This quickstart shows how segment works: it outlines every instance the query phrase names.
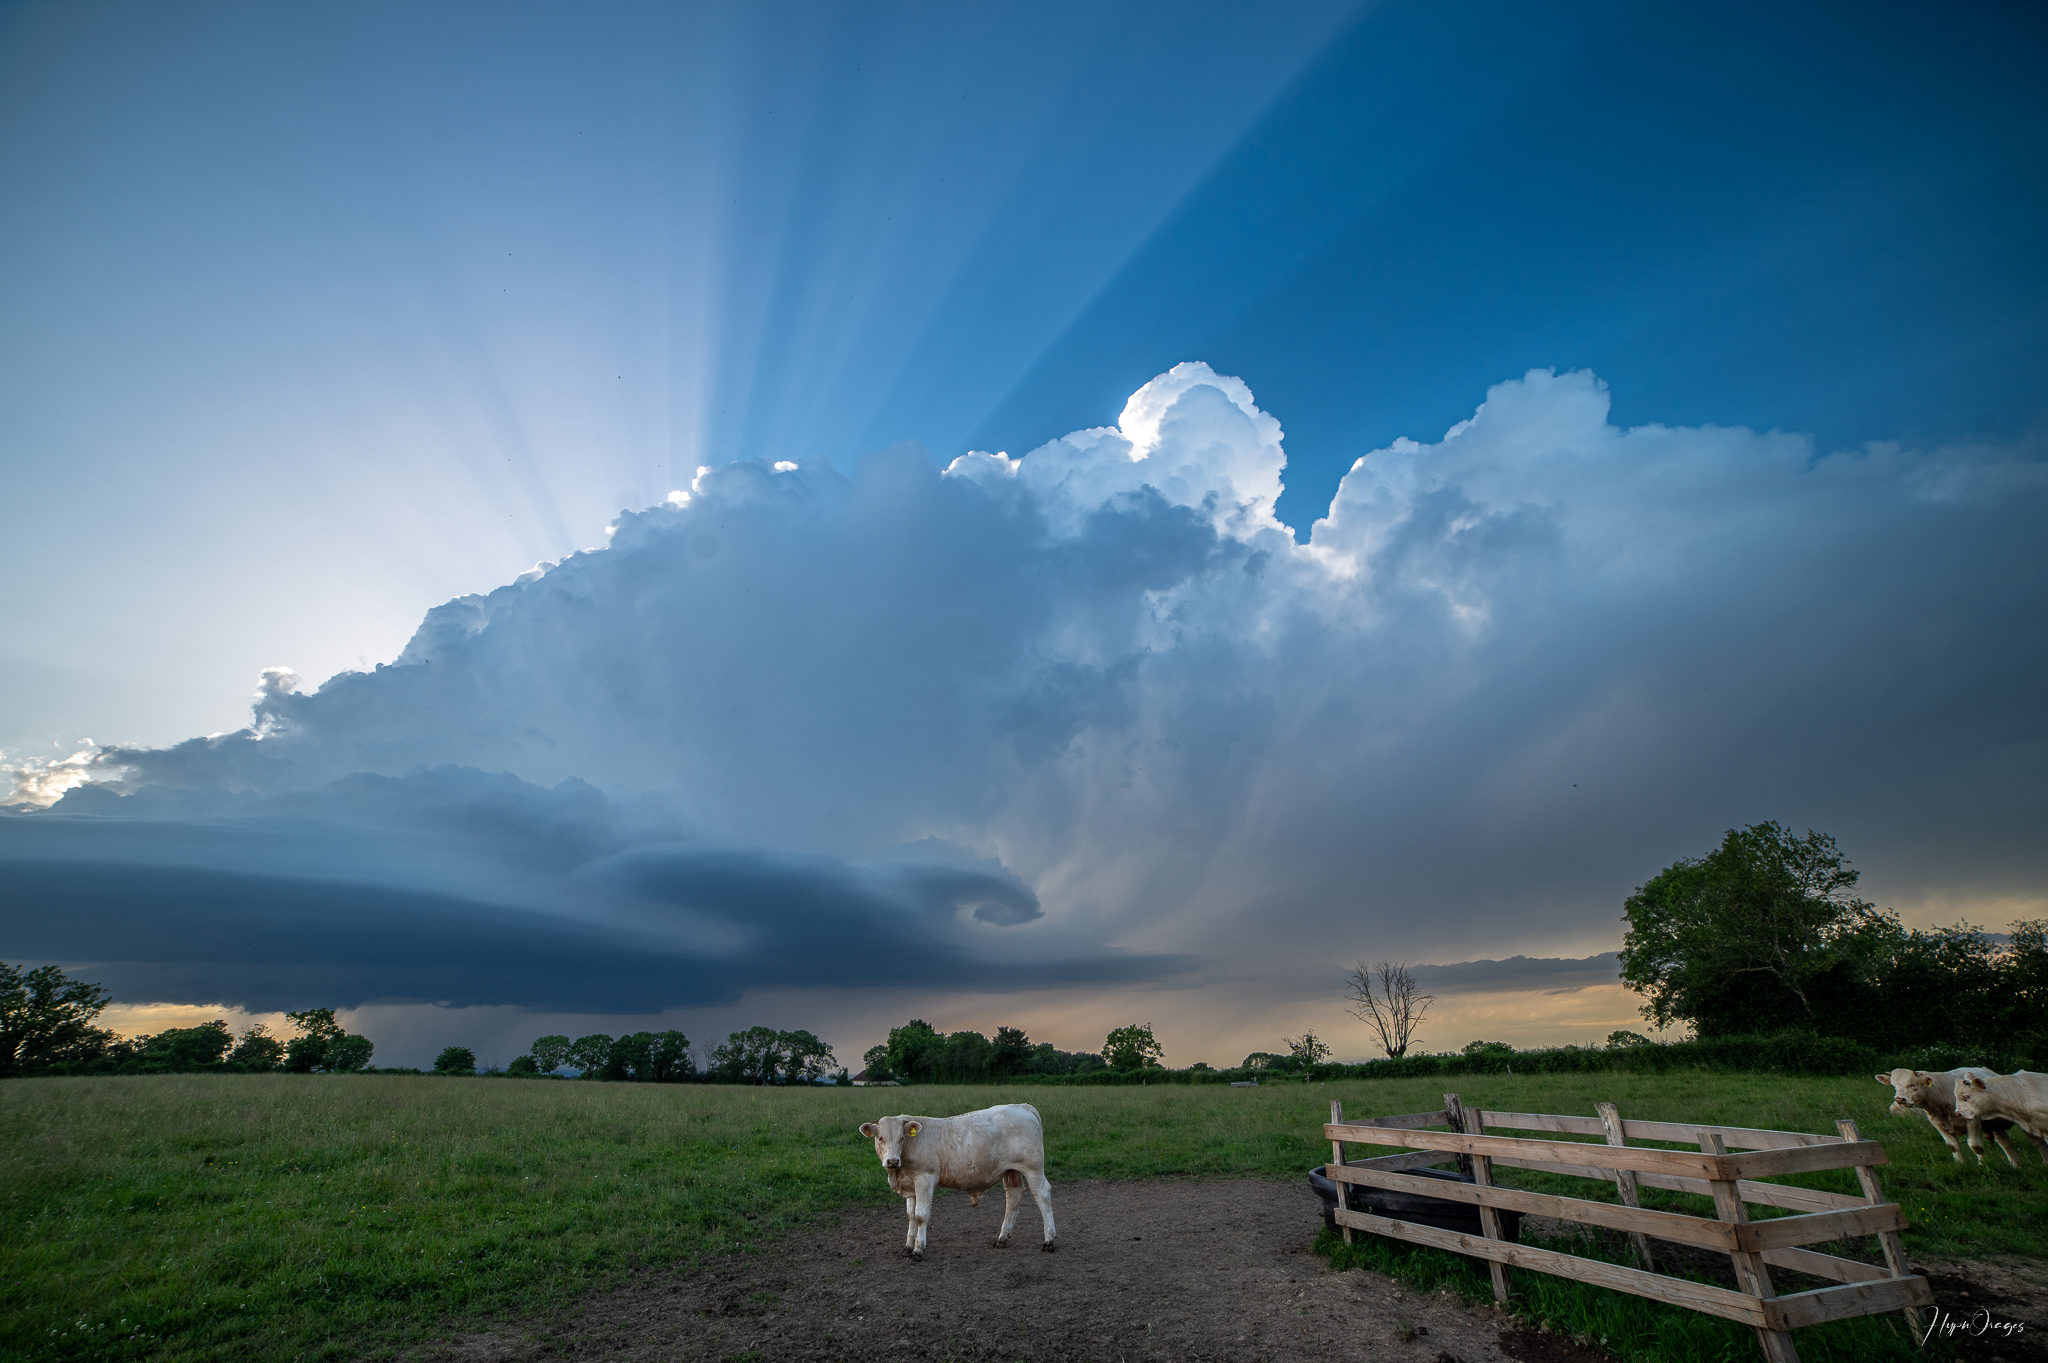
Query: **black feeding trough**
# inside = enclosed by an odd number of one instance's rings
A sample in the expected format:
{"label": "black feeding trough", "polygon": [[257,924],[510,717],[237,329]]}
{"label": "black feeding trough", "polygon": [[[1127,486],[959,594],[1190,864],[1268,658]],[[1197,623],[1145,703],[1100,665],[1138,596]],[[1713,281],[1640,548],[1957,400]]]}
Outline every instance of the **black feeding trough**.
{"label": "black feeding trough", "polygon": [[[1477,1205],[1405,1191],[1351,1184],[1346,1205],[1352,1210],[1476,1236],[1483,1234]],[[1339,1186],[1325,1175],[1327,1166],[1319,1166],[1310,1172],[1310,1183],[1322,1201],[1325,1226],[1337,1230],[1334,1214]],[[1410,1175],[1447,1182],[1470,1184],[1474,1181],[1470,1175],[1428,1168],[1416,1168],[1404,1171]],[[1517,1241],[1521,1214],[1511,1210],[1498,1210],[1503,1238]]]}

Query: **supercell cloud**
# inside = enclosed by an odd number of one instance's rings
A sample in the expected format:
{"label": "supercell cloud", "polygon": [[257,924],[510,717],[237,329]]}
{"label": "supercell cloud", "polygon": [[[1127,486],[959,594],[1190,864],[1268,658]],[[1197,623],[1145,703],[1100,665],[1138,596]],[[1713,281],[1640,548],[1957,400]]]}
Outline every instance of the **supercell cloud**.
{"label": "supercell cloud", "polygon": [[916,447],[871,454],[851,477],[824,463],[742,462],[705,470],[661,505],[620,516],[608,545],[432,610],[396,662],[303,691],[285,671],[266,674],[249,729],[157,750],[107,749],[64,773],[22,772],[26,795],[92,780],[0,818],[5,957],[85,964],[127,998],[276,1007],[391,999],[627,1013],[727,1002],[752,989],[843,986],[1334,989],[1332,966],[1363,954],[1436,961],[1593,954],[1613,947],[1627,889],[1737,823],[1773,818],[1835,832],[1884,899],[1966,905],[2039,896],[2048,471],[2039,440],[2014,448],[1817,452],[1805,437],[1732,428],[1615,427],[1595,376],[1536,372],[1492,388],[1473,417],[1428,446],[1404,440],[1360,459],[1304,543],[1274,518],[1285,465],[1281,427],[1240,381],[1185,363],[1133,395],[1117,427],[1076,432],[1019,457],[973,452],[942,468]]}

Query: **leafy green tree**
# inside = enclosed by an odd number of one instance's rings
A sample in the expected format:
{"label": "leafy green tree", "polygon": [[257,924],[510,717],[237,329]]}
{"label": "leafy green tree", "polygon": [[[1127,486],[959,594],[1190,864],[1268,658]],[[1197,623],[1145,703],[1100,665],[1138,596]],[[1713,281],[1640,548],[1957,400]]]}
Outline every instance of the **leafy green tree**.
{"label": "leafy green tree", "polygon": [[1113,1029],[1106,1038],[1103,1055],[1110,1068],[1122,1071],[1158,1066],[1163,1058],[1163,1049],[1154,1036],[1150,1024],[1135,1024]]}
{"label": "leafy green tree", "polygon": [[1615,1030],[1609,1034],[1605,1045],[1610,1049],[1621,1049],[1652,1044],[1649,1038],[1630,1030]]}
{"label": "leafy green tree", "polygon": [[300,1034],[284,1047],[284,1067],[287,1071],[301,1073],[321,1072],[334,1073],[358,1072],[367,1067],[375,1045],[367,1038],[348,1033],[342,1029],[332,1008],[318,1008],[285,1014]]}
{"label": "leafy green tree", "polygon": [[949,1034],[942,1045],[926,1053],[926,1060],[933,1078],[938,1082],[961,1083],[976,1083],[990,1078],[995,1049],[987,1037],[976,1031],[967,1030]]}
{"label": "leafy green tree", "polygon": [[712,1049],[708,1075],[729,1082],[760,1084],[816,1082],[836,1066],[831,1047],[806,1030],[783,1031],[759,1026],[730,1034],[725,1042]]}
{"label": "leafy green tree", "polygon": [[153,1036],[139,1038],[132,1058],[124,1068],[133,1068],[142,1072],[177,1073],[219,1066],[235,1044],[224,1020],[219,1019],[193,1027],[169,1029]]}
{"label": "leafy green tree", "polygon": [[2008,946],[2000,961],[2000,1000],[1993,1022],[2010,1038],[2017,1060],[2028,1069],[2048,1070],[2048,919],[2019,920],[2011,925]]}
{"label": "leafy green tree", "polygon": [[655,1082],[673,1083],[686,1081],[694,1076],[695,1066],[690,1056],[689,1039],[682,1032],[671,1029],[654,1034],[649,1063],[650,1077]]}
{"label": "leafy green tree", "polygon": [[688,1038],[679,1031],[669,1030],[660,1033],[640,1032],[621,1037],[613,1043],[606,1066],[600,1077],[639,1082],[680,1082],[692,1076],[694,1067],[690,1059]]}
{"label": "leafy green tree", "polygon": [[763,1084],[774,1083],[780,1072],[782,1053],[779,1033],[771,1028],[756,1026],[741,1032],[730,1033],[726,1041],[713,1048],[710,1057],[712,1073],[729,1082]]}
{"label": "leafy green tree", "polygon": [[1310,1031],[1297,1038],[1286,1039],[1291,1058],[1303,1067],[1316,1065],[1328,1060],[1331,1054],[1331,1049]]}
{"label": "leafy green tree", "polygon": [[265,1023],[255,1022],[246,1027],[228,1060],[252,1072],[264,1072],[278,1069],[285,1058],[285,1045],[270,1033]]}
{"label": "leafy green tree", "polygon": [[116,1039],[112,1032],[91,1025],[111,1000],[103,986],[72,978],[53,965],[26,970],[0,961],[0,1077],[45,1072],[54,1068],[86,1065],[102,1056]]}
{"label": "leafy green tree", "polygon": [[283,1068],[291,1073],[311,1073],[324,1070],[328,1045],[326,1038],[302,1034],[291,1039],[286,1046],[286,1056]]}
{"label": "leafy green tree", "polygon": [[577,1039],[570,1048],[565,1062],[579,1070],[579,1077],[586,1079],[597,1079],[609,1062],[614,1039],[607,1034],[592,1034]]}
{"label": "leafy green tree", "polygon": [[328,1042],[325,1059],[325,1069],[331,1073],[359,1073],[368,1067],[374,1051],[374,1044],[369,1038],[357,1034],[343,1033]]}
{"label": "leafy green tree", "polygon": [[530,1053],[541,1073],[553,1073],[558,1070],[568,1061],[572,1046],[570,1039],[562,1035],[551,1035],[538,1038],[531,1044]]}
{"label": "leafy green tree", "polygon": [[1254,1052],[1247,1055],[1240,1067],[1252,1070],[1261,1070],[1274,1067],[1277,1063],[1289,1061],[1291,1057],[1265,1052]]}
{"label": "leafy green tree", "polygon": [[507,1075],[517,1077],[537,1077],[540,1073],[539,1067],[534,1057],[530,1054],[522,1054],[508,1063],[506,1070]]}
{"label": "leafy green tree", "polygon": [[1644,1014],[1659,1026],[1689,1021],[1701,1037],[1824,1025],[1830,1015],[1816,1004],[1854,975],[1873,938],[1889,935],[1896,923],[1851,893],[1859,878],[1829,836],[1810,831],[1800,838],[1774,821],[1728,832],[1720,846],[1702,858],[1677,861],[1635,891],[1625,903],[1628,930],[1620,956],[1623,981],[1645,997]]}
{"label": "leafy green tree", "polygon": [[897,1077],[889,1064],[889,1052],[886,1044],[878,1044],[867,1051],[863,1057],[863,1070],[868,1079],[880,1081],[886,1081]]}
{"label": "leafy green tree", "polygon": [[930,1082],[928,1056],[943,1046],[944,1037],[922,1019],[913,1019],[902,1027],[892,1029],[887,1040],[888,1066],[898,1079],[905,1082]]}
{"label": "leafy green tree", "polygon": [[286,1017],[300,1034],[287,1043],[285,1068],[291,1072],[308,1073],[326,1070],[329,1044],[343,1034],[332,1008],[319,1008],[296,1012],[287,1012]]}
{"label": "leafy green tree", "polygon": [[782,1054],[781,1074],[784,1082],[815,1083],[831,1072],[837,1063],[830,1046],[805,1029],[778,1033],[778,1040]]}
{"label": "leafy green tree", "polygon": [[433,1072],[437,1074],[454,1075],[474,1075],[476,1071],[476,1056],[470,1048],[450,1045],[440,1052],[433,1064]]}
{"label": "leafy green tree", "polygon": [[618,1037],[612,1045],[602,1077],[632,1082],[651,1082],[652,1075],[654,1037],[651,1032],[643,1031]]}
{"label": "leafy green tree", "polygon": [[1032,1047],[1030,1058],[1025,1072],[1035,1074],[1075,1074],[1086,1073],[1106,1068],[1106,1063],[1101,1055],[1095,1053],[1079,1052],[1072,1053],[1058,1050],[1050,1043],[1038,1043]]}
{"label": "leafy green tree", "polygon": [[1026,1072],[1032,1058],[1033,1046],[1026,1034],[1021,1028],[999,1027],[994,1040],[991,1070],[998,1075],[1014,1075]]}

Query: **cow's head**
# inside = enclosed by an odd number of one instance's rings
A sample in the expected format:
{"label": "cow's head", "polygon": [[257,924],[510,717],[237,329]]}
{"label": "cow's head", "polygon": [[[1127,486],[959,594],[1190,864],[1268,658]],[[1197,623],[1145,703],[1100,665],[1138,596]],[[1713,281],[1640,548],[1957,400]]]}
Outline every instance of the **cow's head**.
{"label": "cow's head", "polygon": [[1987,1086],[1980,1076],[1972,1074],[1959,1078],[1956,1082],[1954,1103],[1957,1114],[1967,1120],[1981,1119],[1983,1115],[1977,1104],[1985,1097]]}
{"label": "cow's head", "polygon": [[874,1140],[877,1155],[886,1169],[897,1169],[902,1166],[905,1143],[919,1134],[922,1126],[916,1118],[905,1116],[889,1116],[878,1121],[861,1124],[859,1133]]}
{"label": "cow's head", "polygon": [[1916,1108],[1923,1108],[1935,1076],[1929,1073],[1906,1068],[1897,1068],[1888,1074],[1875,1076],[1877,1080],[1890,1086],[1894,1092],[1894,1099],[1888,1110],[1894,1115],[1904,1114]]}

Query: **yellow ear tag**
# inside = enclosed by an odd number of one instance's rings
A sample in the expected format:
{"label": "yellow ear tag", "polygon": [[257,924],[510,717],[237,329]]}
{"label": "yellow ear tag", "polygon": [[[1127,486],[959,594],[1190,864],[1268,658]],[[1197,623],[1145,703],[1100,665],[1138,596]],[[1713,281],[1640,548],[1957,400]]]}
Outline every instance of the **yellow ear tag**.
{"label": "yellow ear tag", "polygon": [[918,1135],[921,1128],[918,1123],[913,1122],[906,1125],[906,1134],[910,1136]]}

